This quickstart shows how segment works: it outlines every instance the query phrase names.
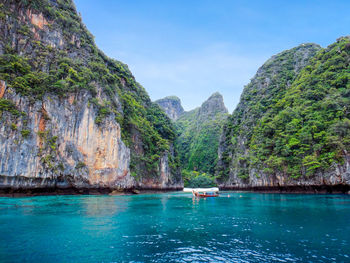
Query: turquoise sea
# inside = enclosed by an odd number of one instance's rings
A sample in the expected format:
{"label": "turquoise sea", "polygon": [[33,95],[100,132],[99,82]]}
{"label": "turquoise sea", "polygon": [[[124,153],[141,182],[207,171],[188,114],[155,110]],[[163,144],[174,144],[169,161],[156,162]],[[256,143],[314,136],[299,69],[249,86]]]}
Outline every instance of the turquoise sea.
{"label": "turquoise sea", "polygon": [[350,262],[350,195],[310,195],[239,193],[223,192],[219,198],[196,199],[186,193],[170,193],[121,196],[48,196],[17,198],[0,197],[0,262],[190,262]]}

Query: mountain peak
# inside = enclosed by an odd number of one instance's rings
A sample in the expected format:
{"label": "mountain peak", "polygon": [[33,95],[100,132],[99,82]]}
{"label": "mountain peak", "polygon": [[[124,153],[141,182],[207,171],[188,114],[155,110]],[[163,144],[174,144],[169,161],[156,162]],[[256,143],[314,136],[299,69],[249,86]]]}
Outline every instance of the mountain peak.
{"label": "mountain peak", "polygon": [[174,120],[174,121],[180,117],[183,114],[184,110],[181,104],[181,100],[176,96],[167,96],[167,97],[154,101],[163,109],[170,119]]}
{"label": "mountain peak", "polygon": [[216,92],[212,94],[207,100],[209,100],[217,98],[221,98],[223,101],[223,96],[218,92]]}
{"label": "mountain peak", "polygon": [[199,112],[200,115],[215,115],[220,112],[221,113],[228,113],[228,111],[224,103],[223,96],[218,92],[214,92],[201,106]]}
{"label": "mountain peak", "polygon": [[266,74],[266,73],[274,75],[281,70],[285,66],[288,61],[293,61],[293,64],[294,72],[299,72],[303,68],[309,63],[310,57],[312,57],[322,48],[318,44],[310,43],[304,43],[297,46],[287,50],[285,50],[275,55],[268,59],[258,70],[256,76],[259,77]]}

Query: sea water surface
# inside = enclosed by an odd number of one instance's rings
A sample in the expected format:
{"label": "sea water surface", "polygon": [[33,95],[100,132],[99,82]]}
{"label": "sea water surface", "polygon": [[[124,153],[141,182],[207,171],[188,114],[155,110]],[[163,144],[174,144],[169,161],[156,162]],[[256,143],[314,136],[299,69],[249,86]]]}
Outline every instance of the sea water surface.
{"label": "sea water surface", "polygon": [[124,196],[48,196],[17,198],[0,197],[0,262],[350,262],[350,196],[342,195],[311,195],[235,193],[223,192],[219,198],[197,199],[186,193],[147,194]]}

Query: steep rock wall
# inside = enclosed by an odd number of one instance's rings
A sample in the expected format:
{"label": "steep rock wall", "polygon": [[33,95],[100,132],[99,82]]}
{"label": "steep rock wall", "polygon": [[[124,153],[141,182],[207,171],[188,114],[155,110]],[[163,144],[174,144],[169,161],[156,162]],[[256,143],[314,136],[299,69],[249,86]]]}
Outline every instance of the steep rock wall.
{"label": "steep rock wall", "polygon": [[339,188],[338,192],[346,192],[350,190],[350,155],[347,155],[343,164],[335,164],[326,171],[318,172],[311,177],[303,176],[300,178],[294,179],[283,173],[276,173],[272,175],[265,173],[261,170],[252,168],[249,172],[249,179],[243,179],[233,175],[226,181],[218,185],[222,189],[242,190],[246,189],[267,190],[278,190],[295,191],[302,190],[300,191],[308,190],[312,191],[317,190],[323,190],[331,193],[335,189]]}
{"label": "steep rock wall", "polygon": [[[0,188],[10,190],[19,189],[112,189],[148,188],[156,189],[180,189],[183,185],[181,175],[177,167],[169,163],[175,153],[171,150],[172,146],[171,127],[166,127],[168,134],[159,133],[170,121],[151,102],[143,87],[137,83],[125,64],[107,57],[96,47],[92,36],[83,25],[72,1],[39,0],[34,2],[17,1],[1,3],[0,36],[0,160]],[[153,170],[146,169],[150,162]],[[147,131],[142,131],[143,126],[147,126]],[[158,147],[160,140],[163,148]],[[134,173],[137,167],[138,174]]]}
{"label": "steep rock wall", "polygon": [[[1,178],[0,187],[23,188],[52,187],[75,188],[117,188],[128,189],[135,186],[135,179],[129,175],[130,151],[121,140],[121,130],[119,124],[112,118],[105,120],[104,127],[100,127],[95,123],[96,111],[92,105],[88,106],[88,96],[85,92],[73,95],[67,100],[61,100],[57,98],[46,96],[42,101],[30,104],[27,98],[17,95],[9,87],[5,92],[3,98],[13,101],[18,111],[26,113],[25,126],[22,119],[15,119],[11,114],[3,111],[1,120],[0,141],[0,172]],[[27,136],[20,131],[31,131]]]}

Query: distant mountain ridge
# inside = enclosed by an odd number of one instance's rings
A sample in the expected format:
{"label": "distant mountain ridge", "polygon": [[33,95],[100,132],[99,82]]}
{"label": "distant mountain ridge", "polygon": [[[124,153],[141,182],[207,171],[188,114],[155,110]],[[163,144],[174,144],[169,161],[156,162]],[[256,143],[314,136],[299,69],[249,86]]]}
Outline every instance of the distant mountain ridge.
{"label": "distant mountain ridge", "polygon": [[[175,120],[175,125],[178,136],[175,142],[175,146],[178,152],[182,169],[189,171],[196,171],[204,173],[214,174],[217,158],[217,151],[223,122],[226,118],[228,114],[227,108],[225,107],[222,95],[220,93],[216,92],[209,97],[201,106],[188,112],[182,111]],[[169,117],[174,116],[174,112],[179,113],[178,108],[182,109],[181,102],[177,97],[167,97],[163,99],[156,101],[165,111]]]}

